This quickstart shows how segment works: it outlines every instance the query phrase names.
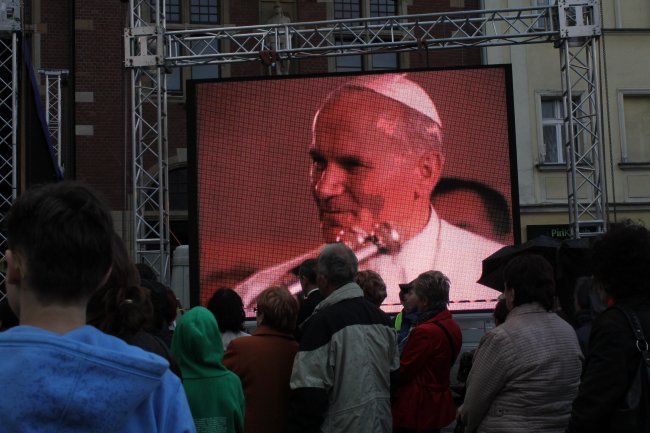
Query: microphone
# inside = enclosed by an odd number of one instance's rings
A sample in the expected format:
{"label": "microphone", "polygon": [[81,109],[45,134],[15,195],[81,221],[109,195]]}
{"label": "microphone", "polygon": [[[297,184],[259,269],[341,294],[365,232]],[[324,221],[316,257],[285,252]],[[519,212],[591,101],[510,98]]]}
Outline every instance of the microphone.
{"label": "microphone", "polygon": [[[349,229],[342,229],[337,236],[336,242],[343,243],[353,250],[360,264],[380,254],[394,254],[400,250],[402,242],[398,230],[389,222],[375,224],[369,233],[358,227],[353,227]],[[281,264],[259,271],[235,287],[242,298],[247,309],[251,309],[256,303],[256,299],[260,292],[270,286],[278,284],[286,285],[291,293],[295,295],[302,290],[299,279],[291,270],[299,266],[305,259],[317,257],[320,251],[320,247]]]}
{"label": "microphone", "polygon": [[400,251],[401,245],[401,238],[399,233],[390,222],[375,224],[371,232],[367,233],[362,229],[357,227],[353,227],[348,230],[342,229],[336,238],[336,242],[343,243],[352,249],[355,253],[360,264],[361,263],[379,254],[394,254]]}

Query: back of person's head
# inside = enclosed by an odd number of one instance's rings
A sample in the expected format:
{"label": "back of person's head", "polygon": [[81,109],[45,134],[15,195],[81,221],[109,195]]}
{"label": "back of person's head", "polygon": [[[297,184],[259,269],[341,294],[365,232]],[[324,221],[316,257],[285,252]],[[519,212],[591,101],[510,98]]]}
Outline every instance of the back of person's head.
{"label": "back of person's head", "polygon": [[415,292],[420,299],[427,298],[427,308],[432,309],[446,307],[449,303],[450,280],[441,271],[426,271],[428,272],[421,273],[412,284],[411,290]]}
{"label": "back of person's head", "polygon": [[264,290],[257,298],[257,314],[262,317],[261,324],[282,332],[293,333],[295,330],[299,306],[297,301],[286,287],[282,286],[273,286]]}
{"label": "back of person's head", "polygon": [[222,333],[228,331],[237,333],[244,330],[244,322],[246,318],[242,299],[237,292],[229,288],[219,288],[213,295],[208,302],[207,309],[212,312],[219,324],[219,328]]}
{"label": "back of person's head", "polygon": [[589,311],[591,310],[592,302],[591,303],[592,295],[593,281],[592,277],[580,277],[576,282],[574,296],[576,310],[581,311],[579,310]]}
{"label": "back of person's head", "polygon": [[113,252],[113,258],[111,272],[105,284],[91,296],[87,306],[87,322],[106,333],[122,338],[133,335],[145,328],[151,328],[153,319],[153,308],[148,291],[140,286],[140,277],[136,268],[129,256],[125,244],[118,235],[114,233],[112,242]]}
{"label": "back of person's head", "polygon": [[495,306],[493,313],[494,323],[495,321],[495,326],[499,326],[505,322],[509,313],[509,308],[508,310],[506,299],[502,298],[503,299],[499,299]]}
{"label": "back of person's head", "polygon": [[364,293],[364,297],[369,301],[378,306],[382,306],[381,305],[387,296],[386,285],[382,278],[377,272],[370,270],[366,270],[362,271],[359,271],[355,279],[355,281],[362,289]]}
{"label": "back of person's head", "polygon": [[599,239],[595,242],[593,248],[594,276],[608,295],[617,300],[647,295],[650,296],[650,232],[642,225],[627,220],[621,223],[614,225]]}
{"label": "back of person's head", "polygon": [[137,263],[135,265],[140,276],[141,280],[146,280],[159,281],[158,275],[151,266],[145,263]]}
{"label": "back of person's head", "polygon": [[23,283],[35,294],[39,302],[46,304],[76,304],[85,302],[104,281],[112,262],[112,248],[113,222],[108,208],[93,189],[81,183],[67,181],[30,188],[16,200],[7,219],[8,244]]}
{"label": "back of person's head", "polygon": [[306,278],[309,283],[313,285],[316,284],[317,272],[317,263],[318,263],[317,259],[307,259],[299,266],[298,276],[302,278],[302,277]]}
{"label": "back of person's head", "polygon": [[162,329],[167,327],[172,321],[168,321],[168,308],[167,287],[163,284],[157,281],[143,279],[141,282],[141,286],[148,290],[153,308],[153,315],[152,328],[149,330],[155,333]]}
{"label": "back of person's head", "polygon": [[358,271],[358,261],[356,256],[350,248],[341,243],[332,243],[327,245],[322,249],[318,259],[318,273],[326,278],[327,282],[334,287],[339,287],[345,284],[353,281]]}
{"label": "back of person's head", "polygon": [[504,269],[504,278],[507,289],[514,289],[514,298],[513,307],[529,303],[539,303],[544,308],[549,311],[553,308],[554,304],[555,286],[553,269],[549,262],[543,257],[535,254],[523,254],[517,256],[508,262]]}

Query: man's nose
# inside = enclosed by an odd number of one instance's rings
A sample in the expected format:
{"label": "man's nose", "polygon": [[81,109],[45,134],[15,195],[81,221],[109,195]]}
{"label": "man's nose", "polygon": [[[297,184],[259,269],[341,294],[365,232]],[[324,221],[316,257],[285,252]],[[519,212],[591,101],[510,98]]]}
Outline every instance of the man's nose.
{"label": "man's nose", "polygon": [[315,185],[315,192],[320,199],[324,199],[335,196],[341,195],[345,191],[346,177],[347,177],[345,171],[340,167],[335,164],[330,163],[323,172],[322,172]]}

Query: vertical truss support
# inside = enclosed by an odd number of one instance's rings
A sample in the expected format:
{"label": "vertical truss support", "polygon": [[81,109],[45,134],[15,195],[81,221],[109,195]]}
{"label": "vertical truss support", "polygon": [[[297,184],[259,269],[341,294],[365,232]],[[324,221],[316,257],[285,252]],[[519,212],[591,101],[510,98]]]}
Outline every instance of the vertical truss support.
{"label": "vertical truss support", "polygon": [[39,72],[46,77],[46,122],[53,147],[55,151],[57,163],[62,174],[64,170],[62,162],[62,141],[61,137],[62,119],[62,95],[61,88],[62,78],[68,74],[69,70],[40,70]]}
{"label": "vertical truss support", "polygon": [[[0,229],[0,262],[4,263],[7,244],[7,235],[4,229],[6,216],[17,195],[18,181],[18,102],[18,35],[21,29],[20,6],[20,0],[3,0],[0,4]],[[0,273],[0,301],[6,296],[4,290],[6,275],[4,269]]]}
{"label": "vertical truss support", "polygon": [[577,238],[602,234],[606,229],[606,196],[602,155],[601,118],[599,99],[598,64],[598,36],[600,32],[600,14],[597,0],[559,0],[558,5],[558,13],[560,37],[556,44],[560,49],[562,84],[564,111],[564,135],[567,175],[569,218],[573,238]]}
{"label": "vertical truss support", "polygon": [[126,31],[125,43],[126,53],[136,53],[133,58],[126,57],[127,66],[131,66],[132,128],[132,210],[133,226],[132,243],[135,261],[151,266],[164,284],[169,284],[170,270],[169,218],[167,149],[167,101],[162,38],[165,26],[164,0],[130,0],[130,26]]}

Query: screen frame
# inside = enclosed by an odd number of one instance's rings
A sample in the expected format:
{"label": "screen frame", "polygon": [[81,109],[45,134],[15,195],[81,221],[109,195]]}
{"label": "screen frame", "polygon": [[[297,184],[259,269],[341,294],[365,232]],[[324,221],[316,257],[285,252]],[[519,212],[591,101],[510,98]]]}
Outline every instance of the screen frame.
{"label": "screen frame", "polygon": [[[189,207],[188,211],[189,233],[190,299],[191,307],[200,305],[201,294],[200,281],[200,251],[199,228],[200,205],[198,201],[198,156],[197,129],[198,125],[197,106],[198,87],[207,84],[257,81],[296,80],[329,77],[350,77],[401,73],[498,69],[503,70],[504,75],[505,97],[507,116],[508,155],[510,160],[511,200],[511,216],[514,245],[521,245],[521,224],[515,123],[514,97],[512,67],[509,63],[508,64],[484,65],[452,67],[401,69],[396,70],[334,73],[300,74],[277,76],[255,76],[192,80],[187,80],[186,84],[188,179],[188,199]],[[478,313],[492,311],[489,309],[455,309],[452,313]],[[253,319],[247,315],[247,319]]]}

